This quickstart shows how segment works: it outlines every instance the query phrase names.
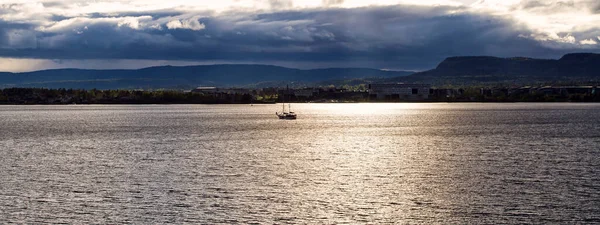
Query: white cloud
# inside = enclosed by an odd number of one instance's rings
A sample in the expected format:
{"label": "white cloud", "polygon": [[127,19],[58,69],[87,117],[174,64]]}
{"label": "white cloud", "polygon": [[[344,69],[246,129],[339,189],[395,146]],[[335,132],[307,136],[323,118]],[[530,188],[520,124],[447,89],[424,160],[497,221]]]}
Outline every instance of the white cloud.
{"label": "white cloud", "polygon": [[580,44],[585,45],[594,45],[598,44],[595,40],[591,39],[586,39],[588,40],[584,40],[580,41]]}
{"label": "white cloud", "polygon": [[530,38],[541,42],[548,47],[555,48],[560,48],[565,47],[565,44],[573,44],[577,43],[577,40],[573,35],[569,34],[563,35],[559,35],[555,33],[550,32],[546,32],[544,33],[533,33],[528,36],[524,35],[520,35],[520,37],[525,38]]}
{"label": "white cloud", "polygon": [[119,27],[125,26],[135,30],[141,29],[144,22],[152,20],[152,16],[141,16],[139,17],[109,17],[99,18],[77,17],[49,23],[47,26],[40,26],[37,30],[44,32],[66,32],[74,30],[78,30],[82,29],[86,30],[88,25],[101,24],[99,23],[113,24]]}
{"label": "white cloud", "polygon": [[166,25],[168,29],[187,29],[194,30],[196,31],[205,29],[205,25],[204,24],[199,22],[197,17],[193,17],[193,18],[178,20],[180,19],[169,21]]}
{"label": "white cloud", "polygon": [[[129,17],[127,17],[118,22],[117,24],[119,27],[124,26],[126,26],[136,30],[140,29],[140,23],[139,18]],[[149,19],[148,17],[147,19]]]}
{"label": "white cloud", "polygon": [[168,22],[166,25],[168,29],[178,29],[183,27],[183,25],[180,20],[175,20]]}
{"label": "white cloud", "polygon": [[526,26],[535,34],[530,36],[539,41],[553,41],[565,43],[577,43],[574,37],[569,35],[565,36],[558,35],[558,34],[588,32],[592,30],[600,29],[600,13],[595,11],[599,5],[596,0],[571,0],[567,1],[563,0],[480,0],[471,6],[471,10],[494,15],[506,17]]}
{"label": "white cloud", "polygon": [[300,9],[307,8],[330,7],[328,6],[345,8],[392,5],[402,4],[411,5],[460,5],[470,0],[421,0],[417,1],[411,0],[372,0],[368,1],[362,0],[221,0],[217,1],[211,0],[197,0],[193,1],[185,0],[111,0],[64,0],[60,1],[54,0],[0,0],[0,10],[12,10],[20,12],[7,15],[0,15],[1,18],[9,17],[13,19],[29,19],[43,15],[59,15],[73,17],[88,15],[92,13],[108,13],[141,12],[168,10],[173,10],[190,12],[197,11],[205,11],[224,12],[234,10],[255,11]]}

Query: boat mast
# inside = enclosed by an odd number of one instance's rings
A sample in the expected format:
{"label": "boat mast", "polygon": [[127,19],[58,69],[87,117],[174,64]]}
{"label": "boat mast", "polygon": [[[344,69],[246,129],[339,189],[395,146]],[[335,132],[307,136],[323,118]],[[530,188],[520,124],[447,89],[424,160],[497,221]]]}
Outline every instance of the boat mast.
{"label": "boat mast", "polygon": [[282,115],[285,111],[285,91],[282,91],[283,95],[281,99],[282,99]]}
{"label": "boat mast", "polygon": [[[289,94],[289,85],[286,85],[286,94],[285,93],[284,96],[284,104],[283,102],[284,112],[285,110],[285,95],[287,94],[288,96]],[[291,110],[288,106],[288,110],[290,110],[291,112]]]}

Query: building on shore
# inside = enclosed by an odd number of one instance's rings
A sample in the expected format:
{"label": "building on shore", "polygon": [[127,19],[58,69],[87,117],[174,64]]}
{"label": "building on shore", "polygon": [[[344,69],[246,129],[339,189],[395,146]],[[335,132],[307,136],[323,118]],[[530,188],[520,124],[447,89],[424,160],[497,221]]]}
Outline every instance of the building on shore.
{"label": "building on shore", "polygon": [[211,96],[216,99],[224,101],[237,102],[251,102],[256,97],[256,93],[254,90],[239,88],[228,88],[206,87],[198,87],[190,91],[193,93],[197,93],[201,94],[205,96]]}
{"label": "building on shore", "polygon": [[596,87],[594,86],[560,86],[556,87],[550,86],[544,86],[546,87],[542,87],[535,90],[536,93],[551,94],[559,95],[580,94],[595,94],[595,91]]}
{"label": "building on shore", "polygon": [[593,95],[596,93],[597,86],[543,86],[539,87],[525,86],[524,87],[506,88],[481,88],[480,94],[484,96],[494,96],[503,95],[507,96],[514,95],[522,95],[526,94],[535,95],[545,95],[566,96],[574,94]]}
{"label": "building on shore", "polygon": [[213,95],[217,93],[218,93],[218,89],[215,87],[198,87],[190,91],[193,93],[199,93],[207,95]]}
{"label": "building on shore", "polygon": [[301,89],[297,89],[293,90],[293,93],[296,97],[301,98],[307,99],[318,95],[319,94],[319,90],[315,88],[303,88]]}
{"label": "building on shore", "polygon": [[384,100],[425,100],[429,99],[430,92],[431,86],[427,84],[409,84],[397,83],[395,84],[369,84],[368,88],[369,90],[369,96],[371,99]]}
{"label": "building on shore", "polygon": [[248,89],[240,88],[227,88],[207,87],[197,87],[197,88],[191,91],[191,92],[196,93],[200,93],[208,95],[223,94],[236,95],[234,94],[243,95],[252,95],[254,94],[252,90]]}
{"label": "building on shore", "polygon": [[254,94],[252,90],[244,88],[223,88],[218,90],[222,93],[233,95],[252,95]]}

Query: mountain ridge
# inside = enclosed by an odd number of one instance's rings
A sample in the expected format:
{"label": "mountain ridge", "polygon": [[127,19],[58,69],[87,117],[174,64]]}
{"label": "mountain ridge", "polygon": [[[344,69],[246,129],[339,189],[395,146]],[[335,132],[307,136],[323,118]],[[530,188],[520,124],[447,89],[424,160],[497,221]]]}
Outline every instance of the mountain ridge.
{"label": "mountain ridge", "polygon": [[405,71],[393,71],[365,68],[347,68],[299,69],[270,65],[250,64],[216,64],[214,65],[170,66],[159,66],[136,69],[111,69],[107,70],[97,69],[85,69],[65,68],[16,73],[5,72],[0,74],[0,87],[35,87],[58,88],[95,88],[102,89],[151,88],[169,88],[186,86],[186,88],[205,85],[218,86],[245,86],[260,83],[267,81],[291,83],[312,83],[328,80],[366,78],[373,77],[388,78],[408,75],[414,73]]}
{"label": "mountain ridge", "polygon": [[513,57],[505,58],[489,56],[465,56],[449,57],[439,63],[435,69],[415,73],[409,76],[386,79],[385,82],[426,82],[434,84],[471,84],[479,82],[485,83],[502,82],[527,83],[561,81],[566,80],[571,81],[600,80],[600,54],[590,53],[571,53],[563,56],[559,59],[540,59],[524,57]]}
{"label": "mountain ridge", "polygon": [[247,87],[285,86],[289,84],[293,86],[313,86],[333,84],[346,84],[386,82],[403,82],[426,83],[437,85],[450,84],[454,85],[507,84],[531,84],[563,81],[577,83],[600,82],[600,54],[590,53],[572,53],[563,55],[560,59],[540,59],[525,57],[513,57],[505,58],[490,56],[458,56],[446,58],[433,69],[420,72],[398,71],[364,68],[343,68],[297,69],[271,65],[251,64],[227,64],[176,66],[157,66],[138,69],[78,69],[72,68],[44,70],[18,73],[0,72],[0,88],[13,87],[25,87],[103,89],[148,89],[165,88],[188,89],[196,86]]}

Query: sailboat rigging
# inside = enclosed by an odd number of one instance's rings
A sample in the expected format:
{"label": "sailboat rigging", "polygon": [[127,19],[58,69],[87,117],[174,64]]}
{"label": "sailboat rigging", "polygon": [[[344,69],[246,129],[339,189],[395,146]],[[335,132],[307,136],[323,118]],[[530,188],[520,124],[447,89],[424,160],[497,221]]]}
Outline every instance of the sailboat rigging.
{"label": "sailboat rigging", "polygon": [[[293,120],[297,119],[297,115],[292,111],[291,110],[291,103],[288,103],[288,110],[286,113],[285,106],[285,98],[286,94],[284,92],[282,106],[282,113],[276,112],[276,115],[280,118],[278,119]],[[289,85],[286,89],[286,92],[290,93],[289,92]]]}

